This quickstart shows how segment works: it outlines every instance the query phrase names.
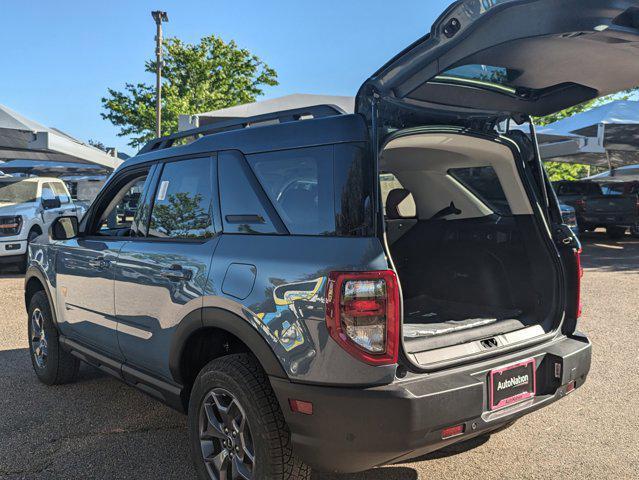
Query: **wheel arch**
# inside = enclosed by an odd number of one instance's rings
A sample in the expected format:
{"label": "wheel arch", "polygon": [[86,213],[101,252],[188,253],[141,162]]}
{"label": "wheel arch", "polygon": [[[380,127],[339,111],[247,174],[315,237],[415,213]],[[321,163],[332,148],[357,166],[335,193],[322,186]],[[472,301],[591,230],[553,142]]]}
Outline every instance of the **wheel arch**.
{"label": "wheel arch", "polygon": [[174,335],[170,349],[169,358],[169,368],[174,381],[183,387],[183,392],[188,395],[194,376],[190,378],[185,373],[184,366],[191,353],[190,348],[201,337],[212,340],[220,336],[233,344],[229,350],[215,351],[209,352],[210,357],[206,362],[224,355],[244,351],[253,354],[268,376],[283,378],[288,378],[285,371],[274,352],[257,330],[244,319],[232,312],[217,307],[203,307],[188,314],[181,322]]}
{"label": "wheel arch", "polygon": [[37,231],[38,233],[38,235],[42,235],[44,232],[42,226],[38,223],[37,222],[30,226],[29,233],[30,233],[33,231]]}
{"label": "wheel arch", "polygon": [[38,291],[44,291],[48,299],[54,324],[57,326],[57,319],[55,311],[55,305],[44,274],[37,268],[32,266],[33,267],[29,267],[25,275],[25,283],[24,292],[25,308],[28,310],[31,299]]}

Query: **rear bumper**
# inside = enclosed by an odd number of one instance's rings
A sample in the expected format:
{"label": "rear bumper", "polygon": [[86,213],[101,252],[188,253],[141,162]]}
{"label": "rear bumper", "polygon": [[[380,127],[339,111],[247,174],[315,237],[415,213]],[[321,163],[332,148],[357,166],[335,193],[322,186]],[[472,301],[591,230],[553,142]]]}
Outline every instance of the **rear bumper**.
{"label": "rear bumper", "polygon": [[636,215],[598,214],[590,214],[579,217],[578,222],[580,226],[593,226],[597,227],[618,226],[633,227],[639,224],[639,219]]}
{"label": "rear bumper", "polygon": [[[347,473],[362,471],[377,466],[417,457],[451,444],[501,428],[526,414],[550,404],[566,395],[568,385],[574,382],[577,388],[584,383],[590,368],[591,356],[591,344],[586,337],[577,336],[569,338],[563,337],[514,355],[505,356],[477,365],[471,365],[432,374],[414,375],[385,386],[365,389],[357,388],[338,388],[297,384],[272,377],[271,381],[292,434],[293,449],[301,459],[318,470]],[[488,411],[487,376],[492,369],[518,360],[535,357],[537,368],[537,396],[522,403],[494,412]],[[289,406],[289,398],[313,402],[313,415],[306,415],[292,412]],[[442,440],[441,429],[464,423],[464,433],[452,439]]]}

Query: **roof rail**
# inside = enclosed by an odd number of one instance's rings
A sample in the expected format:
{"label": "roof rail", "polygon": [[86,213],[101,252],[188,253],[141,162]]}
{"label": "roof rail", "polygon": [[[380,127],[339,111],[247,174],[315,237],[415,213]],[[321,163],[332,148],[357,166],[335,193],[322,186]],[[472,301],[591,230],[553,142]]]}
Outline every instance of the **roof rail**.
{"label": "roof rail", "polygon": [[242,129],[263,124],[269,124],[293,122],[310,118],[320,118],[346,114],[342,109],[334,105],[317,105],[307,107],[270,113],[244,118],[237,118],[225,121],[217,122],[197,128],[178,132],[171,135],[154,139],[148,142],[137,154],[141,154],[173,147],[177,140],[193,137],[196,139],[205,136],[226,131]]}

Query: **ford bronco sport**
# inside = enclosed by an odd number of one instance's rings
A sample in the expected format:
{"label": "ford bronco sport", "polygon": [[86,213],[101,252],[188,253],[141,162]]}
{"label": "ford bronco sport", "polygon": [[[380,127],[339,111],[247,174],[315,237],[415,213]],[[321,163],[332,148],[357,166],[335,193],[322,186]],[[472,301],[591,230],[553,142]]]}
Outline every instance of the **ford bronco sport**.
{"label": "ford bronco sport", "polygon": [[[359,92],[353,115],[328,104],[219,122],[154,140],[114,173],[79,225],[73,217],[57,220],[48,237],[33,243],[25,293],[32,358],[36,375],[48,385],[72,381],[82,359],[188,415],[188,436],[200,478],[308,479],[311,469],[354,472],[419,456],[453,443],[499,431],[524,415],[547,406],[583,385],[590,368],[591,344],[577,329],[580,312],[580,244],[561,218],[558,202],[540,161],[533,124],[528,133],[509,127],[636,84],[639,74],[636,46],[639,42],[639,2],[618,0],[465,0],[454,3],[436,22],[430,34],[406,49],[366,81]],[[135,209],[126,200],[139,191]]]}

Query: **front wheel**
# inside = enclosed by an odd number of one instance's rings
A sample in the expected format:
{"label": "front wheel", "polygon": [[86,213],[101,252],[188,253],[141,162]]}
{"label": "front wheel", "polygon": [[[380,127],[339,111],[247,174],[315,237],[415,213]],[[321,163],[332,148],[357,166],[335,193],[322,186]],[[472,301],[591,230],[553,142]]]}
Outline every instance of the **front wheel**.
{"label": "front wheel", "polygon": [[28,332],[32,364],[38,379],[43,383],[49,385],[65,384],[73,381],[77,376],[80,361],[69,353],[63,350],[59,342],[59,335],[53,321],[50,307],[47,296],[43,290],[34,294],[29,304],[28,312],[29,316],[28,325]]}
{"label": "front wheel", "polygon": [[192,455],[199,477],[203,480],[219,479],[266,480],[310,480],[310,468],[293,455],[290,444],[290,434],[279,405],[267,377],[253,356],[246,354],[234,354],[214,360],[201,370],[196,380],[190,397],[188,427]]}

